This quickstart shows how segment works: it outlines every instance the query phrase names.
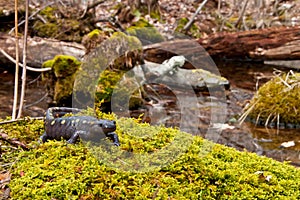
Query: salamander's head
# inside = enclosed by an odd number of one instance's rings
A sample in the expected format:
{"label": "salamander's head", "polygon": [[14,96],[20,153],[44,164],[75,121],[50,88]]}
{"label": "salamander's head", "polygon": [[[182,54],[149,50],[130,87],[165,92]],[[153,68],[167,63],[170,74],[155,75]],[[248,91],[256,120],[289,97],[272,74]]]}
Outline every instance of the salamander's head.
{"label": "salamander's head", "polygon": [[104,134],[111,132],[112,132],[116,130],[116,122],[113,120],[107,120],[102,119],[98,120],[96,124],[100,127],[102,128],[103,133],[106,133]]}

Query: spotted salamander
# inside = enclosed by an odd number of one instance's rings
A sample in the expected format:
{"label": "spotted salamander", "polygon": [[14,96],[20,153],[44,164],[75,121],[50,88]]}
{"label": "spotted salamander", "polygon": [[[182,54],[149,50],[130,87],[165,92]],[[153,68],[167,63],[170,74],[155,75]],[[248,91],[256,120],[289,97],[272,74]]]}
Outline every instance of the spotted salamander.
{"label": "spotted salamander", "polygon": [[90,116],[64,116],[65,114],[70,113],[78,113],[83,110],[77,108],[59,107],[52,107],[47,110],[45,116],[45,131],[41,138],[42,142],[46,142],[48,140],[54,139],[58,140],[62,139],[66,139],[68,143],[74,143],[80,138],[84,141],[88,141],[97,142],[102,139],[106,137],[110,138],[116,146],[120,146],[119,140],[117,135],[114,131],[116,130],[116,122],[112,120],[98,119],[94,117]]}

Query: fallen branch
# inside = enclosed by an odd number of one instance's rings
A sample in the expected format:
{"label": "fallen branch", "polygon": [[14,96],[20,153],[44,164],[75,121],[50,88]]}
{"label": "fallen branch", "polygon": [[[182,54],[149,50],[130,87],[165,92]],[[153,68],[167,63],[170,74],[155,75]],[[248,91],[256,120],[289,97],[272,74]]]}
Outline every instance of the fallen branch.
{"label": "fallen branch", "polygon": [[12,145],[15,146],[20,147],[25,150],[29,150],[29,148],[23,143],[13,138],[14,139],[10,139],[7,134],[3,133],[0,132],[0,140],[7,142]]}
{"label": "fallen branch", "polygon": [[2,121],[1,120],[0,125],[16,122],[21,121],[38,120],[42,120],[45,118],[43,117],[28,117],[24,118],[14,119],[10,120]]}

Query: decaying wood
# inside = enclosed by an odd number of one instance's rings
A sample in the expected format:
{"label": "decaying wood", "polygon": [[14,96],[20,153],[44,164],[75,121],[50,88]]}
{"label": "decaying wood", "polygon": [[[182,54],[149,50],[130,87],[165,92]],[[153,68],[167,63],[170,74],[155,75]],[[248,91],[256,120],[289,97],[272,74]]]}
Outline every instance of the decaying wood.
{"label": "decaying wood", "polygon": [[[83,45],[77,43],[73,43],[65,42],[53,39],[46,39],[38,37],[34,37],[32,38],[28,38],[28,45],[27,60],[27,65],[33,67],[41,67],[42,63],[49,59],[53,59],[55,56],[60,54],[73,56],[80,60],[85,54],[85,49]],[[7,34],[0,33],[0,48],[4,50],[8,54],[12,57],[15,57],[15,38]],[[7,59],[1,52],[0,57],[1,64],[8,65],[12,65],[12,62]],[[19,41],[20,52],[22,52],[23,47],[21,38]],[[20,59],[23,56],[20,54]]]}
{"label": "decaying wood", "polygon": [[[294,27],[276,27],[265,29],[231,33],[219,33],[196,40],[205,50],[201,55],[208,53],[208,55],[214,58],[223,58],[245,60],[295,60],[300,59],[300,26]],[[191,51],[189,44],[187,39],[181,40],[173,41],[150,45],[145,47],[144,51],[146,59],[153,61],[163,61],[175,55],[173,50],[185,52],[188,50]]]}
{"label": "decaying wood", "polygon": [[300,59],[300,29],[299,25],[294,27],[275,27],[266,29],[246,31],[242,32],[230,33],[221,33],[217,34],[198,40],[199,44],[203,46],[211,56],[216,57],[236,58],[245,59],[247,58],[255,60],[279,60]]}

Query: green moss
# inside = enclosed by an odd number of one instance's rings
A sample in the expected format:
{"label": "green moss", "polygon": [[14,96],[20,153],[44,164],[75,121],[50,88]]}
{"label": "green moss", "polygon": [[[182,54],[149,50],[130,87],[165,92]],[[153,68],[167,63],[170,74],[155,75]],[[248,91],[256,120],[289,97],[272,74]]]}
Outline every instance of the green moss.
{"label": "green moss", "polygon": [[[199,137],[184,133],[174,129],[162,127],[155,127],[142,123],[137,123],[137,120],[121,118],[117,120],[117,132],[120,138],[121,148],[112,147],[110,150],[97,148],[98,155],[94,153],[92,148],[88,148],[81,143],[73,145],[60,141],[51,141],[38,146],[27,152],[21,152],[18,157],[18,162],[12,166],[12,179],[9,185],[13,199],[150,199],[264,199],[297,199],[300,195],[300,176],[299,169],[252,153],[240,152],[230,148],[204,140]],[[136,173],[130,172],[131,162],[137,162],[133,159],[119,156],[118,151],[134,152],[135,155],[149,153],[150,156],[162,150],[164,146],[176,143],[176,138],[179,143],[174,150],[180,150],[181,154],[173,162],[158,169],[144,173]],[[98,114],[98,116],[116,118],[105,114]],[[110,161],[117,167],[111,166]],[[190,142],[191,146],[184,146]],[[150,159],[155,163],[155,159]],[[139,163],[143,165],[144,161]],[[138,168],[137,164],[133,166]]]}
{"label": "green moss", "polygon": [[63,18],[61,15],[60,11],[54,5],[51,7],[49,6],[44,9],[40,12],[40,15],[47,21],[46,23],[39,21],[35,21],[32,27],[35,35],[42,37],[54,38],[59,40],[68,41],[81,42],[83,36],[92,29],[92,25],[91,25],[89,20],[79,20],[77,19],[75,14],[67,18]]}
{"label": "green moss", "polygon": [[53,67],[55,75],[57,78],[61,78],[69,76],[74,74],[79,68],[81,64],[82,63],[75,58],[76,57],[65,55],[58,55],[54,57],[53,62],[52,69]]}
{"label": "green moss", "polygon": [[110,34],[110,32],[106,32],[98,29],[95,29],[83,37],[82,42],[82,43],[85,47],[87,52],[89,52],[93,49],[100,45],[103,41],[107,39]]}
{"label": "green moss", "polygon": [[79,69],[81,64],[82,63],[75,58],[76,57],[65,55],[57,55],[51,60],[45,61],[42,66],[43,67],[48,67],[53,69],[49,72],[45,72],[42,77],[46,84],[49,91],[48,91],[51,97],[52,95],[53,99],[52,100],[57,103],[58,103],[58,106],[62,100],[63,101],[71,96],[73,90],[73,86],[75,79],[76,73]]}
{"label": "green moss", "polygon": [[[42,133],[44,128],[44,125],[42,120],[31,120],[29,117],[28,119],[24,119],[24,121],[19,121],[11,123],[0,125],[0,130],[7,134],[8,134],[10,139],[15,138],[22,142],[29,143],[33,141],[37,141],[37,140]],[[10,118],[5,119],[9,121]]]}
{"label": "green moss", "polygon": [[50,23],[50,22],[45,24],[42,22],[38,21],[36,22],[35,23],[34,28],[37,32],[37,35],[41,37],[48,37],[53,38],[57,36],[58,34],[59,29],[58,25],[54,23]]}
{"label": "green moss", "polygon": [[124,73],[111,71],[110,70],[106,70],[100,74],[100,77],[98,82],[98,86],[96,92],[97,103],[98,102],[102,102],[100,101],[104,100],[104,102],[110,102],[111,98],[111,96],[116,86],[116,85]]}
{"label": "green moss", "polygon": [[299,100],[300,90],[300,73],[289,73],[278,76],[275,77],[259,88],[258,92],[255,95],[248,106],[246,108],[246,112],[249,113],[249,117],[255,119],[259,118],[265,122],[273,122],[277,123],[278,118],[281,123],[300,124],[299,112],[300,110]]}
{"label": "green moss", "polygon": [[[137,119],[122,118],[118,119],[113,115],[97,112],[97,117],[117,120],[117,133],[120,138],[121,146],[118,148],[114,147],[110,149],[98,147],[94,149],[80,143],[74,145],[68,144],[64,141],[51,141],[38,145],[34,142],[43,133],[42,120],[33,120],[17,122],[0,126],[1,131],[19,140],[37,145],[28,151],[20,151],[9,154],[2,151],[2,160],[15,162],[11,167],[12,178],[9,185],[13,199],[154,199],[284,199],[297,199],[300,195],[300,174],[298,169],[285,163],[281,163],[265,157],[259,156],[253,153],[240,152],[222,145],[212,143],[197,136],[193,136],[175,129],[149,125],[144,123],[139,123]],[[168,163],[162,163],[169,158],[170,154],[165,158],[166,148],[170,152],[181,152]],[[143,169],[143,167],[151,170],[145,173],[134,173],[134,169]],[[156,162],[162,166],[151,168],[150,164],[155,166]],[[134,156],[128,157],[129,153],[134,153]],[[167,148],[171,145],[175,148]],[[92,113],[91,109],[87,113]],[[14,155],[14,160],[10,155]]]}
{"label": "green moss", "polygon": [[164,37],[160,34],[158,30],[146,21],[145,19],[141,18],[140,20],[134,23],[133,24],[133,25],[126,29],[126,31],[127,33],[140,39],[140,41],[144,44],[149,44],[156,43],[164,41]]}
{"label": "green moss", "polygon": [[[111,97],[113,93],[118,97],[118,106],[116,101],[114,105],[115,108],[119,106],[120,107],[124,106],[127,102],[129,100],[129,109],[133,109],[138,107],[142,105],[142,101],[141,92],[140,90],[136,90],[133,94],[132,91],[131,92],[129,88],[136,87],[131,84],[135,84],[134,80],[130,79],[131,78],[127,79],[126,84],[118,85],[118,84],[125,72],[126,71],[113,71],[106,69],[108,70],[106,70],[100,74],[100,77],[98,81],[98,85],[96,91],[96,99],[95,101],[99,107],[102,103],[106,103],[111,101]],[[130,99],[127,99],[128,94],[130,94]],[[126,85],[126,87],[122,86]]]}
{"label": "green moss", "polygon": [[90,38],[98,37],[98,36],[103,32],[98,29],[95,29],[86,35]]}
{"label": "green moss", "polygon": [[56,19],[55,14],[59,11],[55,8],[50,6],[47,6],[47,7],[42,10],[41,10],[39,14],[43,15],[44,16],[49,20],[52,22],[55,22]]}

